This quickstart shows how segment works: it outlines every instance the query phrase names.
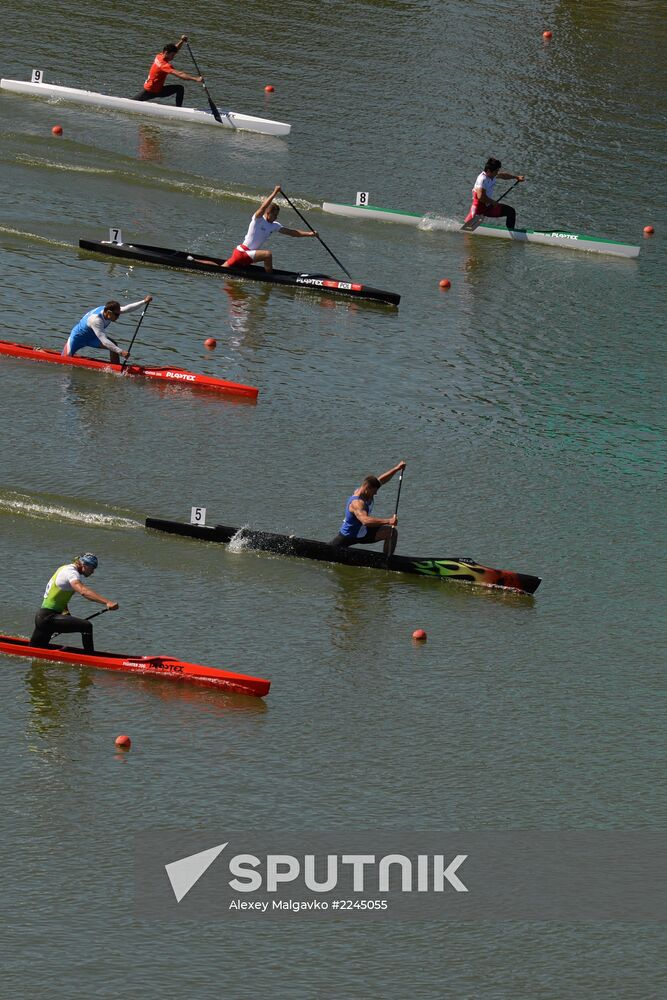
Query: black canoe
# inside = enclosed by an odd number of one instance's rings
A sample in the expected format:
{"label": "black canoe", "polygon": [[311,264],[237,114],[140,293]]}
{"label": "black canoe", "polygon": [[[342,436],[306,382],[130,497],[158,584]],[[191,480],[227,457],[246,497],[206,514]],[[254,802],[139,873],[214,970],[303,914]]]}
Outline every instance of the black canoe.
{"label": "black canoe", "polygon": [[[101,254],[153,264],[217,274],[225,276],[313,290],[365,300],[379,301],[397,306],[401,300],[399,294],[356,283],[337,280],[326,275],[302,273],[276,269],[269,273],[260,265],[221,269],[224,258],[218,258],[203,252],[189,252],[138,244],[115,243],[110,241],[92,241],[83,239],[78,241],[81,249]],[[209,260],[216,263],[203,263],[201,259]]]}
{"label": "black canoe", "polygon": [[203,526],[148,517],[144,523],[147,528],[213,542],[228,543],[235,535],[251,549],[284,555],[376,569],[415,574],[435,578],[443,582],[456,581],[485,586],[505,588],[532,594],[536,591],[542,580],[537,576],[489,568],[467,558],[420,558],[394,555],[387,560],[382,553],[362,548],[339,548],[320,541],[279,534],[221,525]]}

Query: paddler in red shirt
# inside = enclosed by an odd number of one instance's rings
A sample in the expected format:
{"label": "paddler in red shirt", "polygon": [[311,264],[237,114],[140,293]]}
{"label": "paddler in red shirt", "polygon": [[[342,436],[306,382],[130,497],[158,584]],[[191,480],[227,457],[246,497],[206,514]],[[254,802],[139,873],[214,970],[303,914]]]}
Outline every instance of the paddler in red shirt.
{"label": "paddler in red shirt", "polygon": [[161,52],[157,54],[149,71],[148,77],[141,92],[134,96],[133,100],[144,101],[175,96],[177,107],[182,107],[184,98],[184,87],[179,84],[164,86],[168,74],[172,74],[181,79],[198,83],[202,83],[204,79],[200,76],[194,76],[174,68],[171,64],[182,46],[188,39],[186,35],[182,35],[178,42],[166,45]]}

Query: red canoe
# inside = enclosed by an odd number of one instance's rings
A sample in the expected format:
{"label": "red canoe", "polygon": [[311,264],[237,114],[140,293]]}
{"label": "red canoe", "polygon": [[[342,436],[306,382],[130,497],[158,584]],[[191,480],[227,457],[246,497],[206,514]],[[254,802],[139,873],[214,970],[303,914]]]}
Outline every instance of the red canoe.
{"label": "red canoe", "polygon": [[166,656],[127,656],[98,651],[90,655],[77,648],[64,646],[36,647],[30,645],[29,640],[18,637],[0,635],[0,653],[15,655],[31,659],[43,659],[109,669],[178,681],[184,681],[213,686],[221,690],[247,695],[262,697],[269,693],[270,681],[218,668],[190,663]]}
{"label": "red canoe", "polygon": [[235,395],[256,400],[258,395],[258,388],[221,379],[211,376],[194,373],[177,367],[159,368],[150,368],[129,364],[122,370],[122,365],[85,357],[67,357],[54,350],[27,346],[16,343],[0,340],[0,353],[14,357],[118,373],[125,375],[156,380]]}

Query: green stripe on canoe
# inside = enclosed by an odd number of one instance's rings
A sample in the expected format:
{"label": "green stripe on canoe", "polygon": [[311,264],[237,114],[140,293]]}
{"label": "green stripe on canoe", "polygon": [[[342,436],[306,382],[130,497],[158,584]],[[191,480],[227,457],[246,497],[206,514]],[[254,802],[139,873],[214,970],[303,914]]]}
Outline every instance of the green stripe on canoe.
{"label": "green stripe on canoe", "polygon": [[[590,242],[607,244],[615,246],[633,246],[622,242],[600,237],[591,236],[584,234],[576,234],[557,229],[545,231],[524,229],[517,228],[507,232],[521,233],[525,235],[531,235],[560,238],[564,240],[570,240],[573,242]],[[477,229],[483,229],[493,232],[504,232],[504,227],[494,226],[484,224],[480,224]]]}

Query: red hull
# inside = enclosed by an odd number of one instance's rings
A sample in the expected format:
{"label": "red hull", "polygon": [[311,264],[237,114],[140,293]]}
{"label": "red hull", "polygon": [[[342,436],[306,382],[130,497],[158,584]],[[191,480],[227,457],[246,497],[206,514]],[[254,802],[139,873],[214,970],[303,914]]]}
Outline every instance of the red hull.
{"label": "red hull", "polygon": [[18,637],[0,635],[0,653],[16,655],[32,659],[36,658],[83,665],[175,680],[205,684],[223,690],[241,694],[262,697],[269,693],[270,681],[218,668],[189,663],[165,656],[127,656],[102,652],[88,654],[73,647],[32,647],[28,640]]}
{"label": "red hull", "polygon": [[176,367],[162,368],[144,367],[132,364],[126,366],[123,370],[121,365],[85,357],[67,357],[54,350],[27,346],[11,342],[0,340],[0,353],[13,357],[118,373],[125,375],[178,384],[245,397],[256,401],[258,394],[258,388],[191,372]]}

